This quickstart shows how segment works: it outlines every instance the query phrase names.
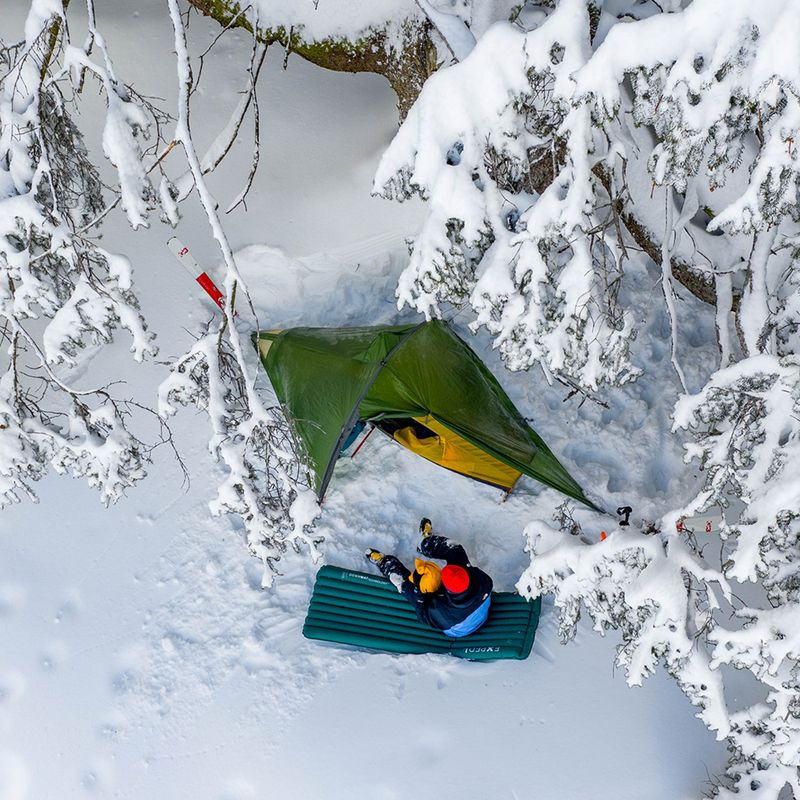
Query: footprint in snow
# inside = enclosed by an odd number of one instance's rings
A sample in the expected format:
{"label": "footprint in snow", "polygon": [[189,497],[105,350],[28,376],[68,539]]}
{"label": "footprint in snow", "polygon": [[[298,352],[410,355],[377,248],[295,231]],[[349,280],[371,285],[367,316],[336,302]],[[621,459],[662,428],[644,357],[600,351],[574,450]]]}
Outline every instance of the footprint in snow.
{"label": "footprint in snow", "polygon": [[96,735],[99,740],[103,742],[117,742],[128,727],[128,717],[118,708],[113,708],[106,712],[105,718],[96,728]]}
{"label": "footprint in snow", "polygon": [[26,686],[26,681],[23,673],[17,670],[0,671],[0,709],[9,705],[15,701],[24,694]]}
{"label": "footprint in snow", "polygon": [[118,695],[123,695],[127,694],[133,690],[137,684],[138,680],[136,673],[128,669],[122,669],[111,676],[111,684],[113,692]]}
{"label": "footprint in snow", "polygon": [[612,494],[623,490],[625,486],[628,467],[621,457],[606,450],[589,445],[573,443],[564,448],[565,456],[579,465],[582,469],[586,469],[588,464],[596,465],[607,473],[607,481],[606,490]]}
{"label": "footprint in snow", "polygon": [[108,790],[112,788],[112,770],[109,762],[105,760],[99,760],[91,764],[84,772],[81,781],[82,788],[88,793],[94,794],[101,793],[105,794]]}
{"label": "footprint in snow", "polygon": [[61,640],[52,640],[45,648],[41,654],[39,660],[40,666],[45,672],[49,672],[53,671],[65,661],[68,653],[66,644]]}
{"label": "footprint in snow", "polygon": [[72,590],[68,595],[66,599],[61,605],[54,618],[54,623],[59,624],[64,621],[74,618],[78,616],[83,607],[81,596],[77,590]]}
{"label": "footprint in snow", "polygon": [[6,584],[0,584],[0,617],[9,616],[20,611],[24,607],[27,597],[27,591],[21,584],[8,583]]}

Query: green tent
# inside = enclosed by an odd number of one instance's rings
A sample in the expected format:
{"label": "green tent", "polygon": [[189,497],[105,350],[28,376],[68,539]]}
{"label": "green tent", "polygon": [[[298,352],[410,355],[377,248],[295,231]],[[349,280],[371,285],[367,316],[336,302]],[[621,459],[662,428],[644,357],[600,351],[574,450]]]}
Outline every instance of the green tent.
{"label": "green tent", "polygon": [[589,506],[595,507],[534,430],[529,426],[489,370],[466,343],[443,321],[436,320],[412,325],[345,328],[296,328],[257,334],[256,345],[276,393],[310,461],[318,497],[323,498],[340,453],[358,422],[370,422],[412,451],[444,467],[509,491],[521,474],[528,475]]}

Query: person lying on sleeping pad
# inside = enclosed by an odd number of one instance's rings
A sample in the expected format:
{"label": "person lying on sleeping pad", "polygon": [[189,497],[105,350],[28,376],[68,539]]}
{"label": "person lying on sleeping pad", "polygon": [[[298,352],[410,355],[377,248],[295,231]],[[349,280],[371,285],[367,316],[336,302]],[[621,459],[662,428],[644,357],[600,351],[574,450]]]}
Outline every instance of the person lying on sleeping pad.
{"label": "person lying on sleeping pad", "polygon": [[462,637],[474,632],[484,624],[488,616],[493,584],[490,576],[470,563],[465,550],[461,545],[443,536],[432,534],[431,521],[424,517],[420,522],[421,542],[417,551],[426,557],[447,561],[446,566],[440,570],[436,564],[416,558],[414,571],[410,572],[396,556],[383,554],[372,548],[364,554],[413,606],[419,620],[453,638]]}

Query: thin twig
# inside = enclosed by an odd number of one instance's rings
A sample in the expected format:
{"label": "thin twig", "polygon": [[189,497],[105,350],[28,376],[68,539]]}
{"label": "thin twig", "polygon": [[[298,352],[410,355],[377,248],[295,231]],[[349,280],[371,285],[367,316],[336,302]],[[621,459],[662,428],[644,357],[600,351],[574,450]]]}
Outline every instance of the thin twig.
{"label": "thin twig", "polygon": [[256,85],[260,71],[265,59],[267,48],[262,49],[258,62],[254,65],[254,61],[256,57],[256,46],[257,40],[254,36],[254,46],[249,71],[251,78],[250,94],[254,112],[254,137],[253,156],[251,162],[251,166],[244,189],[227,209],[226,213],[233,211],[236,207],[244,202],[252,186],[259,163],[260,157],[260,113]]}
{"label": "thin twig", "polygon": [[198,57],[199,65],[195,82],[192,88],[192,94],[196,91],[200,84],[202,73],[204,66],[204,59],[218,42],[229,30],[235,26],[238,21],[245,13],[253,7],[250,3],[247,6],[238,11],[217,35],[203,53]]}

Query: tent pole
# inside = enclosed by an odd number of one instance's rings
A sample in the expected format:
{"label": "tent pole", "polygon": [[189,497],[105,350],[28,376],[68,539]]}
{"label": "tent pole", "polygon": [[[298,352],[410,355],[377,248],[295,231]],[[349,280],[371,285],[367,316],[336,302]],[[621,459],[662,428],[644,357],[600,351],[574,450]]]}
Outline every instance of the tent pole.
{"label": "tent pole", "polygon": [[375,429],[376,426],[373,424],[371,424],[370,429],[362,439],[358,446],[349,458],[353,459],[355,457],[363,445]]}

